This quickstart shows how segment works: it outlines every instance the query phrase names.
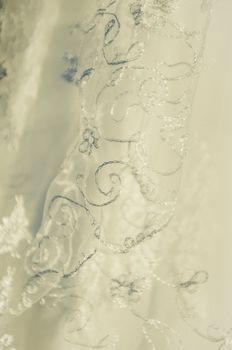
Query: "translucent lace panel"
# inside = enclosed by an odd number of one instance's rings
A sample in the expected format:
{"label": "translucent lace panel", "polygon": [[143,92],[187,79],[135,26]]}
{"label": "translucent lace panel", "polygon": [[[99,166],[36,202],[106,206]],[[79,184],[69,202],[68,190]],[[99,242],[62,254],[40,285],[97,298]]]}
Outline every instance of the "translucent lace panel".
{"label": "translucent lace panel", "polygon": [[[209,296],[215,282],[207,256],[211,238],[215,243],[217,227],[213,227],[208,209],[214,185],[214,167],[206,141],[199,135],[195,137],[190,131],[195,129],[191,117],[196,87],[201,70],[213,3],[209,0],[75,0],[28,1],[1,0],[0,5],[0,77],[2,164],[9,168],[1,174],[1,182],[9,185],[1,189],[2,207],[6,206],[0,227],[0,349],[19,350],[113,349],[128,350],[232,349],[231,325],[211,310],[212,300]],[[29,176],[24,180],[17,176],[25,172]],[[185,158],[191,145],[191,150],[187,160]]]}

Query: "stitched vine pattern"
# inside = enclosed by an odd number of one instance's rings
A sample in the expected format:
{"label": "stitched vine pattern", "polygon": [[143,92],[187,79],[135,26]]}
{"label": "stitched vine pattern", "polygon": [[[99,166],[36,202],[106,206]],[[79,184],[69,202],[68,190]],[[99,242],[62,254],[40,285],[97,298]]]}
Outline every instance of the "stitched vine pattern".
{"label": "stitched vine pattern", "polygon": [[[164,234],[175,213],[182,167],[187,150],[188,133],[187,124],[191,111],[191,105],[204,47],[204,39],[209,20],[210,2],[196,1],[194,5],[200,18],[197,28],[191,29],[177,20],[186,5],[180,0],[97,1],[94,11],[83,21],[72,24],[69,29],[72,40],[75,44],[72,48],[68,47],[62,56],[64,67],[61,77],[66,84],[73,84],[73,89],[77,89],[81,96],[81,129],[48,193],[45,215],[40,229],[32,243],[28,242],[24,263],[26,282],[9,308],[9,300],[2,295],[0,299],[5,303],[1,310],[9,309],[12,316],[20,314],[38,302],[43,308],[58,308],[61,304],[66,306],[67,316],[64,328],[64,339],[69,343],[96,349],[110,349],[118,345],[117,331],[111,332],[99,326],[97,321],[103,304],[116,303],[120,308],[127,309],[136,320],[141,323],[141,329],[145,340],[151,349],[156,349],[157,345],[150,332],[159,333],[168,349],[185,349],[179,333],[167,324],[155,318],[146,318],[136,310],[136,306],[155,281],[175,290],[178,307],[183,318],[196,333],[211,341],[218,341],[220,350],[230,349],[231,337],[227,331],[217,337],[210,336],[198,329],[195,323],[194,304],[190,310],[193,295],[208,281],[208,274],[204,271],[193,271],[171,284],[160,278],[156,272],[158,257],[148,258],[146,251],[159,234]],[[149,147],[153,138],[157,138],[157,150]],[[169,54],[170,50],[177,52],[176,58],[171,62]],[[166,159],[160,157],[161,149]]]}

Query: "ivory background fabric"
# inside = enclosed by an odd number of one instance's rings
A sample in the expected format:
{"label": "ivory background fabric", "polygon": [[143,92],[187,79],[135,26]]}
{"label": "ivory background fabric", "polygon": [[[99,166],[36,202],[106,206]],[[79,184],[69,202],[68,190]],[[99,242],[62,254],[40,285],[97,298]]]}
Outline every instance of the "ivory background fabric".
{"label": "ivory background fabric", "polygon": [[[232,344],[230,331],[232,327],[231,302],[231,246],[230,227],[231,187],[230,180],[232,171],[230,158],[231,102],[231,25],[232,4],[230,0],[214,1],[197,88],[193,85],[193,107],[188,125],[189,143],[181,175],[165,183],[158,179],[156,184],[163,186],[160,201],[172,187],[179,192],[175,213],[165,230],[127,254],[119,254],[98,243],[85,220],[87,215],[78,209],[78,228],[73,229],[73,241],[57,227],[47,228],[47,212],[56,223],[69,218],[72,226],[72,209],[66,209],[64,216],[58,217],[58,208],[49,204],[55,196],[73,194],[78,175],[83,169],[88,195],[96,202],[100,198],[88,176],[98,162],[126,158],[123,146],[103,144],[104,153],[94,157],[94,152],[101,152],[101,147],[89,146],[83,138],[84,127],[82,102],[87,100],[87,119],[94,110],[94,95],[108,71],[100,61],[94,62],[96,71],[102,72],[96,83],[89,78],[82,89],[61,78],[67,68],[67,52],[76,53],[81,45],[81,38],[70,35],[73,24],[87,21],[88,17],[107,4],[100,1],[42,1],[39,5],[32,1],[8,1],[2,2],[6,9],[6,30],[12,29],[11,38],[1,37],[1,60],[9,75],[1,80],[1,143],[0,203],[1,217],[11,217],[18,195],[19,208],[15,210],[16,223],[8,231],[0,230],[0,244],[4,247],[4,235],[17,232],[13,242],[25,237],[16,250],[22,258],[11,257],[12,251],[0,254],[1,276],[5,276],[9,265],[18,272],[12,282],[13,292],[9,292],[11,308],[16,310],[23,291],[31,277],[44,270],[44,265],[59,270],[59,277],[45,279],[38,285],[39,295],[31,293],[33,301],[17,318],[2,307],[0,319],[0,349],[36,350],[100,348],[129,350],[133,349],[144,350],[148,349],[231,350]],[[126,139],[139,124],[131,116],[140,116],[133,98],[131,75],[135,74],[137,80],[143,77],[130,72],[127,81],[115,86],[101,101],[100,136],[96,133],[90,136],[98,142],[97,137]],[[135,184],[129,174],[122,191],[125,202],[106,211],[102,210],[97,219],[104,224],[110,238],[117,242],[125,238],[118,228],[125,213],[138,226],[143,215]],[[174,61],[178,55],[189,58],[184,49],[169,49],[163,37],[153,39],[152,29],[148,26],[142,33],[136,28],[139,40],[151,40],[144,50],[146,57],[141,56],[140,65],[147,64],[152,67],[160,52],[166,52],[169,60]],[[176,160],[160,143],[160,124],[154,124],[151,116],[142,126],[147,126],[144,139],[152,161],[168,169]],[[122,106],[131,100],[133,107],[126,124],[116,130],[105,117],[115,100],[114,93],[120,94],[126,88],[129,92]],[[208,12],[210,2],[192,1],[179,1],[174,17],[194,28],[207,22],[206,15],[201,22],[198,9],[201,4]],[[112,5],[111,11],[118,14],[125,34],[121,32],[116,47],[121,44],[123,53],[135,35],[127,16],[128,2],[119,3],[116,11]],[[95,51],[99,32],[88,37],[81,50],[83,58],[78,67],[87,70]],[[112,169],[111,182],[105,173],[103,192],[113,186],[113,192],[106,197],[112,199],[119,187],[118,169]],[[77,262],[82,261],[84,266],[74,283],[59,282]],[[144,95],[152,114],[154,106],[149,91],[162,93],[162,78],[160,88],[148,79],[148,89]],[[32,236],[47,235],[51,237],[34,248]],[[117,35],[107,21],[103,27],[106,35]],[[84,148],[83,159],[77,147],[72,151],[76,139]],[[153,5],[173,6],[174,1],[156,1]],[[0,301],[5,300],[4,283],[0,283]],[[106,56],[114,60],[121,56],[108,51]],[[63,234],[65,244],[55,243]],[[180,87],[174,87],[171,93],[178,95]],[[143,224],[146,229],[150,222],[148,216]],[[13,340],[9,337],[1,338],[1,334],[13,335]],[[164,16],[169,16],[169,8],[165,7]],[[121,211],[128,197],[131,202]],[[148,206],[147,201],[142,210],[146,213]],[[25,214],[20,207],[23,202],[25,206]],[[67,151],[70,155],[63,164]],[[120,110],[115,107],[117,119]],[[11,14],[15,25],[11,26]],[[170,111],[165,105],[165,114]],[[46,253],[50,257],[46,264]],[[136,6],[135,15],[140,13]],[[187,87],[193,83],[186,81]]]}

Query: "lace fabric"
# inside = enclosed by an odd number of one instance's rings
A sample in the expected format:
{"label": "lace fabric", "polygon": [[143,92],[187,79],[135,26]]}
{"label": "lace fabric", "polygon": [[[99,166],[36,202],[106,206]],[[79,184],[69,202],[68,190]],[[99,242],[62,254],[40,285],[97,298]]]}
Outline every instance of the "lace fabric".
{"label": "lace fabric", "polygon": [[[56,29],[63,48],[51,46],[51,50],[59,52],[58,76],[51,75],[58,87],[58,91],[67,91],[77,103],[75,110],[77,133],[64,160],[48,188],[40,228],[34,237],[30,230],[30,223],[22,194],[16,196],[15,208],[8,217],[3,218],[0,230],[1,277],[0,282],[0,349],[33,349],[143,349],[191,349],[192,343],[186,344],[185,332],[197,335],[204,344],[216,345],[218,350],[229,350],[231,346],[231,330],[219,324],[212,326],[204,302],[210,275],[207,269],[197,264],[200,225],[205,205],[203,187],[207,192],[210,165],[204,143],[194,157],[203,159],[189,176],[181,178],[189,141],[189,119],[203,56],[212,3],[208,1],[157,0],[72,2],[69,11],[62,13],[66,6],[62,0],[48,4],[43,1],[32,16],[35,20],[34,29],[30,34],[31,41],[28,50],[23,45],[22,54],[29,55],[35,49],[38,56],[31,64],[35,86],[32,101],[38,95],[41,69],[35,70],[36,61],[43,64]],[[16,90],[26,106],[12,124],[17,130],[17,150],[24,135],[23,131],[27,124],[28,110],[27,95],[32,85],[30,79],[18,85],[26,87],[24,91]],[[10,4],[2,2],[1,7],[3,22],[0,33],[11,24],[7,16]],[[1,82],[5,88],[8,77],[8,59],[0,66]],[[29,330],[24,340],[18,340],[23,325]],[[25,16],[29,2],[20,2]],[[49,23],[45,22],[54,6],[54,15]],[[43,338],[37,344],[33,344],[30,328],[35,339]],[[18,65],[23,59],[19,57],[16,61]],[[17,99],[12,107],[17,108]]]}

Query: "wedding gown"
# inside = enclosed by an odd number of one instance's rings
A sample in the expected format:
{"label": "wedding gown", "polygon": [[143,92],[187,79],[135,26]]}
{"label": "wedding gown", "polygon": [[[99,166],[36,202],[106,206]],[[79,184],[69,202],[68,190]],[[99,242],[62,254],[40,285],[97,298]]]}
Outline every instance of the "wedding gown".
{"label": "wedding gown", "polygon": [[40,0],[0,0],[0,198],[0,350],[70,350],[79,349],[162,350],[232,350],[231,275],[231,241],[230,230],[231,180],[230,150],[232,69],[231,64],[232,4],[230,0]]}

